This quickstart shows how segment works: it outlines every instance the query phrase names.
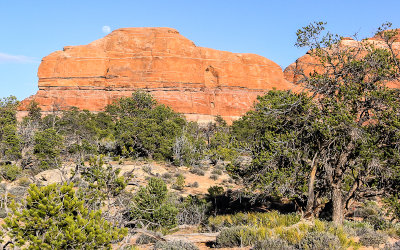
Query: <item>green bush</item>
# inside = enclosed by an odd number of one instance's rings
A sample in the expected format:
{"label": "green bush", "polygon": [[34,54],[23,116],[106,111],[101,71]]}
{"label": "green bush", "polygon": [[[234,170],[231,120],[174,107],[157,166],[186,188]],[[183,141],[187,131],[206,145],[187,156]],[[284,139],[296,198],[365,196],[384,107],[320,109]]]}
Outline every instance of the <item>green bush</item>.
{"label": "green bush", "polygon": [[166,172],[167,173],[163,173],[162,176],[163,179],[171,179],[172,177],[172,175],[170,173]]}
{"label": "green bush", "polygon": [[[140,234],[137,238],[136,240],[136,244],[141,244],[139,245],[146,244],[153,244],[157,242],[160,237],[162,237],[162,234],[155,232],[154,231],[154,235],[144,234]],[[153,232],[151,233],[153,234]]]}
{"label": "green bush", "polygon": [[218,175],[222,175],[222,171],[219,169],[214,169],[211,173],[211,174]]}
{"label": "green bush", "polygon": [[373,229],[373,225],[370,224],[370,223],[363,221],[344,221],[344,224],[342,224],[346,227],[349,227],[357,231],[357,230],[366,228],[371,229]]}
{"label": "green bush", "polygon": [[221,215],[208,218],[208,226],[210,226],[213,231],[218,231],[226,227],[241,226],[246,226],[244,225],[252,226],[272,228],[279,227],[287,227],[295,224],[300,221],[300,216],[296,214],[291,214],[283,215],[276,211],[265,213],[239,213],[232,215]]}
{"label": "green bush", "polygon": [[26,187],[18,186],[12,186],[12,187],[8,189],[8,197],[9,199],[19,203],[23,201],[24,200],[27,193],[27,189]]}
{"label": "green bush", "polygon": [[390,196],[385,199],[384,200],[386,207],[388,210],[389,214],[398,220],[400,220],[400,198],[399,194],[395,194]]}
{"label": "green bush", "polygon": [[21,149],[23,141],[17,132],[17,128],[15,124],[6,124],[8,125],[4,126],[0,132],[2,135],[0,133],[0,138],[2,137],[1,141],[0,142],[0,152],[4,155],[4,159],[11,160],[16,160],[21,158]]}
{"label": "green bush", "polygon": [[253,245],[255,243],[263,240],[270,237],[272,233],[267,229],[263,227],[258,227],[260,228],[255,227],[243,226],[237,226],[229,228],[223,229],[217,237],[216,239],[216,243],[218,247],[241,247]]}
{"label": "green bush", "polygon": [[385,244],[387,241],[387,236],[385,233],[378,231],[370,230],[366,230],[360,235],[360,239],[359,241],[362,245],[366,246],[370,246],[377,247],[381,244]]}
{"label": "green bush", "polygon": [[127,230],[114,227],[110,223],[103,219],[101,210],[89,212],[84,206],[84,202],[78,199],[72,185],[63,184],[63,185],[52,184],[44,187],[31,186],[28,191],[29,195],[21,208],[15,205],[15,203],[11,206],[12,212],[5,220],[5,224],[4,228],[8,231],[8,235],[18,247],[28,247],[35,249],[110,249],[112,242],[121,240],[127,234]]}
{"label": "green bush", "polygon": [[299,243],[306,235],[307,234],[309,229],[310,229],[309,226],[303,223],[298,223],[297,225],[290,227],[284,227],[280,226],[273,229],[274,234],[278,236],[280,238],[294,245]]}
{"label": "green bush", "polygon": [[175,112],[164,105],[158,105],[153,97],[150,94],[140,91],[132,93],[132,97],[119,99],[112,104],[106,107],[107,112],[116,122],[114,130],[114,136],[116,140],[117,148],[117,153],[126,157],[146,157],[158,160],[173,160],[173,147],[175,140],[181,133],[186,122],[183,116]]}
{"label": "green bush", "polygon": [[18,185],[22,186],[23,187],[28,187],[31,183],[32,182],[28,179],[30,178],[24,177],[20,178],[18,181]]}
{"label": "green bush", "polygon": [[183,190],[185,186],[185,179],[183,175],[181,174],[180,173],[177,177],[176,181],[175,182],[172,187],[177,190]]}
{"label": "green bush", "polygon": [[4,165],[0,166],[0,173],[3,178],[9,181],[13,181],[17,179],[21,174],[22,170],[19,166],[12,164],[8,165]]}
{"label": "green bush", "polygon": [[150,178],[147,187],[141,187],[134,196],[129,213],[130,218],[134,223],[136,227],[146,227],[152,230],[167,229],[171,229],[177,225],[177,218],[178,210],[171,200],[166,184],[162,179],[156,178]]}
{"label": "green bush", "polygon": [[61,166],[61,160],[60,155],[63,148],[63,138],[54,128],[50,128],[42,131],[35,132],[34,141],[34,154],[39,161],[40,170],[44,170]]}
{"label": "green bush", "polygon": [[167,242],[163,241],[159,241],[154,245],[153,249],[156,250],[160,250],[158,249],[165,250],[198,250],[199,248],[192,243],[183,241],[171,241]]}
{"label": "green bush", "polygon": [[[318,240],[323,241],[331,238],[335,238],[333,249],[337,246],[344,248],[352,247],[357,248],[359,246],[347,233],[343,227],[336,226],[332,223],[321,221],[316,219],[313,224],[300,221],[301,216],[297,214],[282,214],[275,211],[266,213],[239,213],[232,215],[221,215],[208,218],[208,226],[210,230],[225,232],[219,236],[221,244],[225,245],[242,244],[248,244],[257,238],[260,241],[271,238],[278,238],[292,245],[297,245],[301,242],[306,245],[311,244],[319,245]],[[313,234],[316,238],[314,244],[310,238]],[[309,238],[304,239],[310,232]],[[328,236],[323,234],[329,234]]]}
{"label": "green bush", "polygon": [[331,249],[342,249],[342,246],[338,237],[332,234],[325,232],[310,232],[298,243],[299,249],[310,250]]}
{"label": "green bush", "polygon": [[274,250],[295,250],[296,248],[288,243],[287,241],[277,238],[277,239],[270,238],[264,239],[266,240],[256,242],[253,247],[252,250],[265,250],[269,249]]}
{"label": "green bush", "polygon": [[215,181],[218,180],[219,176],[214,174],[212,174],[209,178]]}
{"label": "green bush", "polygon": [[359,247],[359,244],[355,242],[353,238],[350,236],[354,236],[358,235],[356,233],[357,229],[352,228],[357,227],[361,228],[366,226],[369,225],[368,223],[360,224],[353,222],[346,222],[345,226],[340,226],[333,224],[335,223],[323,221],[316,219],[309,231],[311,232],[320,233],[329,233],[335,236],[339,239],[340,243],[344,249],[345,248],[354,247],[354,248]]}
{"label": "green bush", "polygon": [[241,226],[239,227],[234,227],[223,229],[218,236],[217,235],[216,242],[218,247],[232,247],[245,246],[245,244],[243,244],[242,236],[242,232],[247,229],[246,228]]}
{"label": "green bush", "polygon": [[194,167],[190,169],[190,173],[192,173],[200,176],[204,176],[205,174],[205,172],[201,169],[198,167]]}
{"label": "green bush", "polygon": [[375,230],[383,230],[388,229],[392,227],[391,222],[385,219],[386,212],[382,210],[382,209],[376,202],[372,201],[368,201],[364,203],[363,203],[361,207],[357,208],[355,212],[355,216],[361,217],[363,218],[363,222],[367,222],[373,226]]}
{"label": "green bush", "polygon": [[390,221],[386,220],[383,216],[379,215],[372,215],[365,219],[365,222],[367,222],[373,226],[375,230],[384,230],[388,229],[392,226]]}
{"label": "green bush", "polygon": [[216,165],[219,161],[234,161],[238,154],[237,150],[234,146],[232,142],[233,140],[231,135],[229,132],[229,128],[223,126],[221,127],[217,127],[216,131],[210,139],[208,154],[209,158],[210,159],[212,164]]}

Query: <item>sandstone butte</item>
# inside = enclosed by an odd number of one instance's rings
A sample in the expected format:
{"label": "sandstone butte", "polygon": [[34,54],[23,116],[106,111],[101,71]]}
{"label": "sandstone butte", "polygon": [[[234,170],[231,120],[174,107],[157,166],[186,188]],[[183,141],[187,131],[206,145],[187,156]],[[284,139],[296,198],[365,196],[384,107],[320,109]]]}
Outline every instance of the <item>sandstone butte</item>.
{"label": "sandstone butte", "polygon": [[[284,71],[284,75],[286,80],[294,84],[295,84],[300,80],[302,76],[299,72],[302,70],[305,75],[307,75],[315,71],[320,72],[322,71],[322,65],[317,58],[310,55],[308,51],[305,55],[299,58],[293,63],[288,66]],[[371,43],[377,47],[382,47],[387,48],[384,42],[379,35],[375,35],[374,37],[364,40],[364,42]],[[358,41],[348,37],[345,37],[340,42],[340,46],[347,47],[355,47],[359,46],[360,41]],[[394,41],[393,46],[394,51],[400,60],[400,29],[397,29],[397,34]],[[388,87],[395,88],[400,88],[400,81],[393,81],[386,83]],[[299,90],[300,86],[296,89]]]}
{"label": "sandstone butte", "polygon": [[208,122],[214,120],[215,115],[219,115],[229,122],[238,118],[250,109],[257,97],[274,88],[280,90],[292,89],[294,85],[284,79],[282,69],[277,64],[266,58],[254,54],[234,53],[195,46],[193,42],[181,35],[177,30],[170,28],[123,28],[114,31],[108,35],[87,45],[64,47],[62,51],[57,51],[43,58],[38,71],[39,83],[39,90],[36,94],[24,100],[20,107],[22,116],[28,105],[33,100],[37,101],[44,112],[59,109],[65,110],[73,106],[91,111],[102,111],[106,105],[112,103],[116,98],[131,96],[132,92],[139,89],[147,91],[153,95],[159,103],[165,104],[177,112],[183,113],[188,119],[200,122]]}

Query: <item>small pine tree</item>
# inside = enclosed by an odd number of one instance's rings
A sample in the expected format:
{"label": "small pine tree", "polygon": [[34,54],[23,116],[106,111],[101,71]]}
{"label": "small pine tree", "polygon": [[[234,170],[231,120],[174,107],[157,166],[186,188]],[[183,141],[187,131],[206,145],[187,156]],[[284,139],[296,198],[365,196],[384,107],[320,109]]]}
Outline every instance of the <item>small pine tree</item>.
{"label": "small pine tree", "polygon": [[181,174],[180,173],[177,177],[175,184],[173,186],[174,189],[179,190],[183,190],[183,189],[185,186],[185,179],[183,175]]}
{"label": "small pine tree", "polygon": [[137,227],[145,227],[149,229],[171,229],[177,225],[177,219],[178,209],[172,204],[167,187],[163,180],[158,178],[151,178],[147,186],[140,188],[133,198],[133,202],[130,214],[131,219]]}
{"label": "small pine tree", "polygon": [[127,234],[127,230],[114,227],[107,221],[103,219],[101,210],[98,210],[89,212],[83,203],[76,195],[72,184],[68,185],[53,184],[45,187],[38,187],[35,185],[31,185],[28,191],[29,194],[24,205],[19,208],[14,202],[11,207],[12,211],[6,219],[3,227],[7,234],[11,239],[13,245],[18,247],[32,249],[111,249],[111,243],[121,240]]}

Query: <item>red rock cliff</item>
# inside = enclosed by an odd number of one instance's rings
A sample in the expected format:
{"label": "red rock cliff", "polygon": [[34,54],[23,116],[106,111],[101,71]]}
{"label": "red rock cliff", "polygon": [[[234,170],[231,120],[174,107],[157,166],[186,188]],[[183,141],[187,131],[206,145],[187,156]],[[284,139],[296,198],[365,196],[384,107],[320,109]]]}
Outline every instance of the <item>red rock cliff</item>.
{"label": "red rock cliff", "polygon": [[138,89],[143,89],[150,92],[159,102],[167,105],[176,111],[185,114],[188,119],[203,122],[211,121],[215,115],[221,115],[224,119],[231,121],[238,118],[250,109],[257,96],[272,88],[281,89],[290,89],[293,85],[284,79],[283,72],[277,64],[266,58],[253,54],[234,53],[199,47],[172,28],[123,28],[115,31],[103,38],[84,46],[70,46],[64,47],[63,51],[57,51],[43,58],[38,72],[39,82],[39,90],[37,94],[23,101],[21,107],[22,111],[32,99],[38,102],[44,111],[51,111],[57,108],[65,109],[72,106],[93,111],[100,111],[115,99],[124,96],[130,96],[132,92]]}
{"label": "red rock cliff", "polygon": [[[300,73],[301,69],[306,76],[315,71],[320,72],[324,71],[318,58],[311,56],[308,51],[305,55],[299,58],[293,63],[288,66],[284,71],[285,79],[292,83],[298,82],[302,76]],[[377,47],[387,48],[387,46],[379,35],[375,35],[374,37],[366,39],[363,42],[371,43]],[[360,42],[355,40],[351,38],[343,38],[340,42],[340,46],[346,47],[358,47]],[[397,29],[397,33],[398,33],[394,39],[393,48],[399,59],[400,59],[400,29]],[[400,82],[398,81],[387,82],[388,87],[396,88],[400,88]]]}

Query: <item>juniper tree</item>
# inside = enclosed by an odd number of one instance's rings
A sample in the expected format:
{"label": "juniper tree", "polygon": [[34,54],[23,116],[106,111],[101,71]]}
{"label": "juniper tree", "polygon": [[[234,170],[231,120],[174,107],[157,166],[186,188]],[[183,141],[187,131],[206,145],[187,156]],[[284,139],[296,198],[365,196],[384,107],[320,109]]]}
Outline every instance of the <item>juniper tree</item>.
{"label": "juniper tree", "polygon": [[33,152],[37,159],[39,163],[38,162],[40,170],[45,170],[58,167],[61,165],[61,160],[60,155],[63,148],[64,147],[63,142],[63,138],[54,128],[49,128],[42,131],[37,131],[34,136],[34,145]]}
{"label": "juniper tree", "polygon": [[21,156],[21,139],[17,132],[17,120],[16,116],[17,112],[18,100],[13,96],[8,97],[0,99],[0,157],[5,160],[18,160]]}
{"label": "juniper tree", "polygon": [[[247,169],[235,169],[254,188],[268,191],[283,196],[294,198],[304,198],[308,203],[306,207],[309,213],[316,213],[318,208],[329,202],[333,205],[332,216],[333,221],[338,224],[342,223],[345,211],[349,206],[352,200],[382,193],[399,172],[399,157],[400,117],[398,111],[400,107],[400,99],[399,90],[386,87],[386,82],[398,79],[399,73],[399,63],[392,48],[396,35],[396,31],[385,30],[389,26],[384,26],[378,32],[383,42],[378,46],[367,40],[360,41],[353,46],[343,46],[340,36],[324,33],[324,23],[315,23],[298,30],[298,47],[310,47],[309,55],[316,60],[317,65],[309,75],[299,70],[300,77],[297,84],[303,86],[306,94],[278,91],[274,91],[261,98],[254,111],[250,112],[234,125],[239,137],[251,138],[252,142],[250,147],[255,159]],[[249,130],[243,133],[243,126]]]}
{"label": "juniper tree", "polygon": [[116,122],[114,134],[117,144],[118,153],[124,156],[131,157],[148,157],[158,159],[166,159],[173,160],[173,147],[176,137],[181,135],[183,127],[186,123],[185,119],[179,114],[174,112],[171,108],[158,104],[150,94],[140,91],[132,93],[132,97],[126,98],[122,98],[107,106],[106,109],[107,113],[111,115]]}

